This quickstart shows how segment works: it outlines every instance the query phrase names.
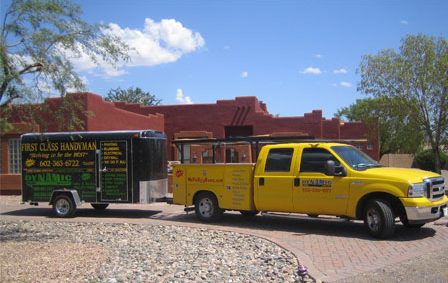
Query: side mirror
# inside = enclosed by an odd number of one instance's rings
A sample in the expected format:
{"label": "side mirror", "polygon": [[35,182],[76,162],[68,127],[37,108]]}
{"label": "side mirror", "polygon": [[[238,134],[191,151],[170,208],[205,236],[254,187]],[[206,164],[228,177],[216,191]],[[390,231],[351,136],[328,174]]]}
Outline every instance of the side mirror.
{"label": "side mirror", "polygon": [[335,162],[332,160],[328,160],[325,165],[325,174],[329,176],[334,176],[335,174]]}
{"label": "side mirror", "polygon": [[347,176],[347,172],[344,166],[342,165],[336,166],[334,161],[332,160],[328,160],[325,165],[325,174],[329,176],[339,176],[344,177],[342,176]]}

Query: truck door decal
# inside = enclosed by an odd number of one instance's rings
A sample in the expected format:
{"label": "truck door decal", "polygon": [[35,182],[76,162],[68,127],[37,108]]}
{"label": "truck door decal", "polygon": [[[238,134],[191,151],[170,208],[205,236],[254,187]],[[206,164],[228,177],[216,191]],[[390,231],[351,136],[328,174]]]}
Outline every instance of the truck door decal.
{"label": "truck door decal", "polygon": [[99,168],[100,174],[100,182],[101,186],[100,201],[128,201],[128,161],[127,140],[122,141],[101,141],[101,163]]}

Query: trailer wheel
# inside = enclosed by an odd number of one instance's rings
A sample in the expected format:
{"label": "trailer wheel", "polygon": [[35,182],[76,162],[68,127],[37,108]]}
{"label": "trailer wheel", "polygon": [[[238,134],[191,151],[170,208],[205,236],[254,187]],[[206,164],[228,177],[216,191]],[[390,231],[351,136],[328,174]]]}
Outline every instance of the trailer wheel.
{"label": "trailer wheel", "polygon": [[391,207],[388,202],[381,199],[371,199],[366,205],[364,211],[364,223],[367,229],[369,234],[374,237],[384,239],[390,237],[394,233],[395,227],[395,219],[393,211]]}
{"label": "trailer wheel", "polygon": [[209,192],[204,192],[199,194],[195,200],[195,212],[198,219],[204,222],[211,222],[215,221],[222,215],[223,211],[219,206],[218,202],[215,195]]}
{"label": "trailer wheel", "polygon": [[102,204],[96,203],[91,203],[91,206],[96,210],[105,210],[109,205],[107,202],[106,204],[100,203]]}
{"label": "trailer wheel", "polygon": [[53,213],[58,217],[64,218],[68,218],[73,217],[74,214],[76,209],[73,199],[69,196],[65,195],[58,195],[53,203]]}

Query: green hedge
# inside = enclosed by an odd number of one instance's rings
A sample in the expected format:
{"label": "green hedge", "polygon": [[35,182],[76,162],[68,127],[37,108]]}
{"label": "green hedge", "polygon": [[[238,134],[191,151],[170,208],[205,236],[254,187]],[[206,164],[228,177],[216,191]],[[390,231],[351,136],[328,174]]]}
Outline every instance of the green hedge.
{"label": "green hedge", "polygon": [[[434,155],[432,149],[428,149],[423,151],[416,156],[416,163],[417,167],[424,170],[431,171],[435,172],[435,161]],[[441,151],[439,150],[441,158],[441,168],[445,168],[444,167],[448,159],[447,155],[446,155]]]}

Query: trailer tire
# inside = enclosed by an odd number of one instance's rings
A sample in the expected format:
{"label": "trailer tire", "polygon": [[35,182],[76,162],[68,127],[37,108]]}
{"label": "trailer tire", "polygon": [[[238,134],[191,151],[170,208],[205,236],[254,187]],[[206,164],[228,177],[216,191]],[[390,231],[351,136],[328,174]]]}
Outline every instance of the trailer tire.
{"label": "trailer tire", "polygon": [[109,205],[107,202],[106,204],[100,203],[91,203],[91,206],[96,210],[105,210]]}
{"label": "trailer tire", "polygon": [[219,219],[219,217],[225,212],[220,208],[216,197],[213,193],[207,192],[201,192],[195,199],[195,211],[196,215],[200,221],[207,222],[213,222]]}
{"label": "trailer tire", "polygon": [[75,203],[71,197],[67,195],[60,195],[55,198],[55,199],[53,203],[53,212],[55,216],[63,218],[69,218],[74,216],[76,209]]}
{"label": "trailer tire", "polygon": [[376,238],[384,239],[390,237],[394,233],[395,227],[395,217],[392,209],[389,203],[382,199],[373,199],[368,201],[364,209],[364,223],[367,230],[370,235]]}

